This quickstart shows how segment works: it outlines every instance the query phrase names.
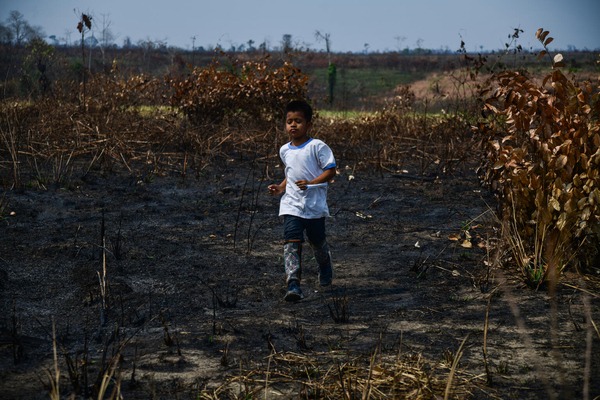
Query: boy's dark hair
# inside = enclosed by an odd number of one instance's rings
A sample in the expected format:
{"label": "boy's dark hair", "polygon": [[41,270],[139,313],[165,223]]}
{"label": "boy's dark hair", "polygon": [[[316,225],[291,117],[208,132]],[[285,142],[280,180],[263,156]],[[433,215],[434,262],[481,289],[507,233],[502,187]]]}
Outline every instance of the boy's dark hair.
{"label": "boy's dark hair", "polygon": [[309,122],[311,122],[313,114],[312,107],[306,101],[302,100],[293,100],[286,105],[285,112],[285,116],[289,112],[302,112],[305,118]]}

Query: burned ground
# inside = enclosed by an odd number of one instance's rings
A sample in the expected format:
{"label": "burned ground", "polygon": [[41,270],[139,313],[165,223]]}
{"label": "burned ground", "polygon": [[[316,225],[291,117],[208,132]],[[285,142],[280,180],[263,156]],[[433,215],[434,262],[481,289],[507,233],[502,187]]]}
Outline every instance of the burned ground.
{"label": "burned ground", "polygon": [[[197,398],[200,393],[208,394],[233,377],[267,369],[303,359],[324,360],[344,365],[377,356],[378,360],[417,360],[432,379],[439,375],[445,385],[452,362],[457,359],[454,397],[495,398],[581,398],[588,378],[590,398],[600,395],[599,300],[594,280],[568,272],[552,298],[547,291],[524,288],[517,274],[495,267],[490,244],[494,237],[493,199],[481,188],[471,168],[451,175],[423,177],[409,169],[403,173],[351,171],[342,167],[328,194],[332,217],[326,223],[335,267],[334,285],[324,290],[316,284],[315,264],[307,247],[304,252],[303,288],[307,299],[292,305],[283,301],[284,279],[278,199],[267,196],[266,186],[281,179],[280,170],[230,160],[192,175],[136,176],[126,173],[91,173],[62,187],[4,192],[5,213],[0,223],[1,332],[0,397],[25,399],[46,398],[54,372],[52,327],[55,322],[62,393],[67,396],[78,382],[91,388],[113,354],[120,353],[118,375],[124,398]],[[280,398],[310,397],[306,391],[307,373],[288,384],[273,384],[269,390]],[[443,386],[435,393],[414,393],[413,399],[445,395]],[[69,377],[67,360],[71,359],[81,376]],[[107,290],[105,311],[101,313],[103,281]]]}

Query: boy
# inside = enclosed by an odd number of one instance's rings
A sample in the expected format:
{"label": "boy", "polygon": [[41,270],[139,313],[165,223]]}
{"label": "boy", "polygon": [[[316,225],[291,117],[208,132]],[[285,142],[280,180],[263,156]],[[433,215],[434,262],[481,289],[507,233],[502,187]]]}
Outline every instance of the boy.
{"label": "boy", "polygon": [[279,215],[284,217],[284,261],[286,276],[287,292],[284,298],[287,301],[298,301],[304,297],[300,287],[302,269],[301,262],[302,245],[305,231],[319,266],[319,282],[321,286],[328,286],[332,283],[333,271],[325,231],[325,218],[329,216],[327,201],[327,184],[336,174],[336,162],[331,150],[323,141],[309,137],[309,132],[312,126],[312,109],[308,102],[297,100],[291,102],[286,106],[285,128],[290,137],[291,141],[280,148],[279,155],[285,167],[285,178],[281,183],[268,186],[269,194],[274,195],[283,194],[280,204]]}

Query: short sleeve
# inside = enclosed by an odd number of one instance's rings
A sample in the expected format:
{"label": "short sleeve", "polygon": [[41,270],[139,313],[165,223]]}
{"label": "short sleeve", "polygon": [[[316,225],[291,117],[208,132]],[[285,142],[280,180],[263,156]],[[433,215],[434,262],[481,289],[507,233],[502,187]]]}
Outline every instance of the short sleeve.
{"label": "short sleeve", "polygon": [[337,167],[336,166],[336,162],[333,153],[331,149],[328,145],[321,141],[317,147],[317,156],[319,161],[319,165],[321,169],[325,170]]}

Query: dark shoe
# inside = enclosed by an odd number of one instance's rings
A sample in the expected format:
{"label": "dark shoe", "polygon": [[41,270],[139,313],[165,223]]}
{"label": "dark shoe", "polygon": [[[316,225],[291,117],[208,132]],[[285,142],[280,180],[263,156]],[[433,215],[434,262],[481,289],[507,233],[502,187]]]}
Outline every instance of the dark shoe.
{"label": "dark shoe", "polygon": [[291,281],[288,285],[288,289],[286,295],[284,296],[284,300],[290,302],[295,302],[300,300],[304,298],[304,296],[297,282],[295,281]]}
{"label": "dark shoe", "polygon": [[330,263],[328,266],[319,268],[319,282],[320,286],[327,286],[331,285],[333,277],[333,269]]}

